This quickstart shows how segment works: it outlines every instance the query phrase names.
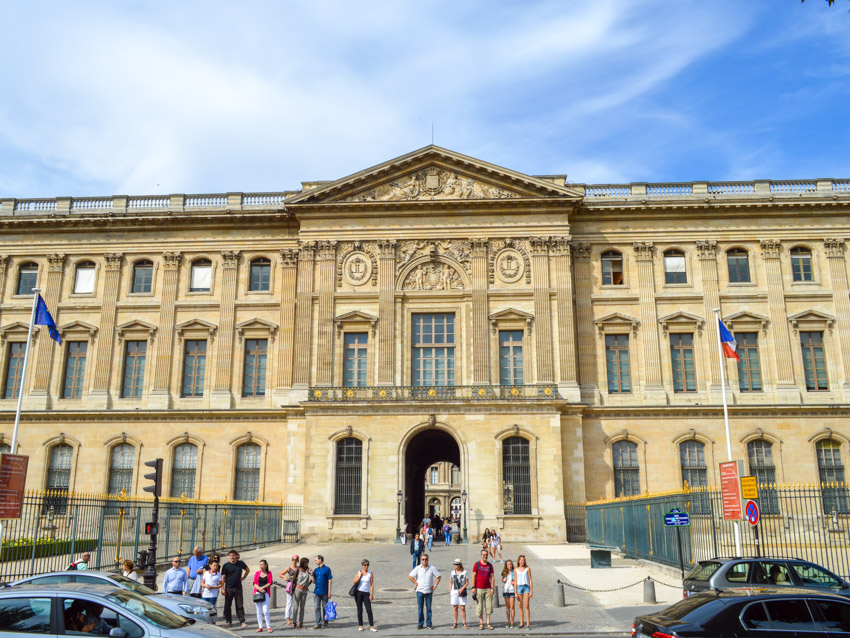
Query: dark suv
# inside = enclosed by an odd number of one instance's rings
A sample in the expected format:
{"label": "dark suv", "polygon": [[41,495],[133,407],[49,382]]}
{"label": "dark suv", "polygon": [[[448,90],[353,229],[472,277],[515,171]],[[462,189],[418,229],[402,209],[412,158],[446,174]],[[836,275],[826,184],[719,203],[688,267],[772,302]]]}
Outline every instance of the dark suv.
{"label": "dark suv", "polygon": [[701,561],[687,574],[683,582],[683,593],[685,597],[704,591],[723,591],[731,588],[752,586],[759,587],[795,587],[828,591],[850,598],[850,584],[830,571],[816,564],[801,559],[782,557],[735,557],[733,558],[717,558]]}

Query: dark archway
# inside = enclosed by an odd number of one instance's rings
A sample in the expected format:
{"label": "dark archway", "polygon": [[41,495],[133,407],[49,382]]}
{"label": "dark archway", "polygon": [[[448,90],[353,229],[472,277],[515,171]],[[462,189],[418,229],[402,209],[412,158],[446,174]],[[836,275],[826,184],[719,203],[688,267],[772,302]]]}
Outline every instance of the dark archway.
{"label": "dark archway", "polygon": [[460,451],[456,440],[448,433],[440,429],[432,428],[423,431],[413,437],[408,444],[405,453],[405,461],[404,492],[406,496],[404,511],[404,521],[408,522],[410,531],[415,529],[421,521],[426,512],[425,493],[425,479],[428,468],[439,461],[448,461],[460,467]]}

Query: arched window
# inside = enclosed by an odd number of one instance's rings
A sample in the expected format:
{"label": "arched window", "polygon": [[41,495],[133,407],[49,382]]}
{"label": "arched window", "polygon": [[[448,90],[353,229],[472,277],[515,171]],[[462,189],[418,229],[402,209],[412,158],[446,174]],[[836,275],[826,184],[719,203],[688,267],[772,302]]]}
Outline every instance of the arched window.
{"label": "arched window", "polygon": [[265,258],[255,258],[250,263],[250,268],[249,291],[269,291],[270,287],[270,283],[271,263],[269,259]]}
{"label": "arched window", "polygon": [[669,250],[664,252],[663,259],[666,284],[682,284],[687,283],[686,262],[685,255],[682,251],[676,250]]}
{"label": "arched window", "polygon": [[211,288],[212,264],[209,259],[198,259],[192,262],[191,272],[190,292],[209,292]]}
{"label": "arched window", "polygon": [[5,443],[1,443],[3,444],[0,444],[0,454],[4,453],[8,454],[11,453],[11,448],[10,444]]}
{"label": "arched window", "polygon": [[259,482],[261,459],[261,446],[255,443],[244,443],[237,448],[236,472],[235,476],[234,499],[242,501],[256,501],[259,496]]}
{"label": "arched window", "polygon": [[793,281],[798,282],[813,281],[812,254],[810,250],[804,247],[795,247],[790,250],[791,257],[792,273]]}
{"label": "arched window", "polygon": [[453,520],[460,520],[462,506],[462,502],[460,497],[455,497],[451,499],[450,507],[451,511],[451,516]]}
{"label": "arched window", "polygon": [[734,248],[727,251],[727,262],[729,278],[729,283],[751,283],[748,253],[746,250],[739,248]]}
{"label": "arched window", "polygon": [[133,280],[132,293],[149,293],[152,291],[153,273],[153,262],[149,260],[140,260],[134,263],[133,272]]}
{"label": "arched window", "polygon": [[69,490],[73,455],[73,449],[71,445],[62,443],[51,448],[49,454],[49,461],[46,482],[46,489],[52,493],[44,502],[45,514],[52,508],[54,514],[64,514],[67,508],[67,494]]}
{"label": "arched window", "polygon": [[840,445],[837,441],[830,439],[825,439],[817,442],[816,449],[819,478],[821,484],[824,513],[829,516],[832,512],[847,514],[850,509],[848,505],[848,496],[845,484],[845,474],[840,452]]}
{"label": "arched window", "polygon": [[615,497],[640,495],[640,486],[639,467],[637,455],[637,444],[627,440],[616,441],[612,446],[614,477]]}
{"label": "arched window", "polygon": [[775,490],[774,486],[776,482],[776,475],[775,466],[772,454],[772,445],[769,441],[762,439],[757,439],[747,443],[748,460],[750,475],[756,477],[759,488],[762,514],[776,514],[779,510]]}
{"label": "arched window", "polygon": [[184,443],[174,448],[173,459],[170,496],[173,498],[180,498],[184,493],[188,499],[194,498],[196,476],[198,455],[198,450],[197,446],[191,443]]}
{"label": "arched window", "polygon": [[359,515],[361,511],[362,469],[362,441],[353,437],[348,437],[337,441],[336,446],[334,513],[338,515]]}
{"label": "arched window", "polygon": [[75,271],[74,294],[94,294],[96,266],[92,261],[85,261],[77,264]]}
{"label": "arched window", "polygon": [[108,494],[120,494],[122,489],[126,490],[126,494],[132,494],[132,484],[135,454],[135,449],[133,445],[128,443],[117,444],[112,448],[108,487]]}
{"label": "arched window", "polygon": [[514,436],[506,439],[502,442],[503,480],[503,504],[505,514],[532,514],[531,487],[530,449],[529,441],[522,437]]}
{"label": "arched window", "polygon": [[611,250],[601,254],[602,278],[602,285],[621,285],[624,283],[623,274],[623,259],[622,254],[617,251]]}
{"label": "arched window", "polygon": [[21,295],[31,295],[37,284],[38,274],[38,265],[32,262],[28,262],[21,265],[19,269],[18,282],[17,290],[16,294]]}

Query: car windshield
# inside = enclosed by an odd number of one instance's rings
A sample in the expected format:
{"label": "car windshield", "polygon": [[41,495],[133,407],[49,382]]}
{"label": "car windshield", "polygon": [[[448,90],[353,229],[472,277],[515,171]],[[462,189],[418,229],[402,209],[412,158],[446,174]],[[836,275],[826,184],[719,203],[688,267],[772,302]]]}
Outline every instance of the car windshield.
{"label": "car windshield", "polygon": [[721,563],[713,562],[701,562],[686,575],[685,580],[708,581],[713,574],[719,569]]}
{"label": "car windshield", "polygon": [[169,611],[156,603],[150,601],[144,597],[124,589],[119,589],[106,596],[108,600],[129,611],[144,618],[149,622],[159,627],[167,629],[177,629],[193,623],[189,620],[181,617]]}
{"label": "car windshield", "polygon": [[123,587],[141,595],[148,596],[156,594],[157,592],[146,586],[122,575],[115,574],[110,576],[112,580],[118,583]]}
{"label": "car windshield", "polygon": [[677,602],[660,613],[663,617],[677,620],[681,620],[690,622],[687,617],[703,607],[707,604],[717,601],[717,598],[713,595],[700,594],[692,596]]}

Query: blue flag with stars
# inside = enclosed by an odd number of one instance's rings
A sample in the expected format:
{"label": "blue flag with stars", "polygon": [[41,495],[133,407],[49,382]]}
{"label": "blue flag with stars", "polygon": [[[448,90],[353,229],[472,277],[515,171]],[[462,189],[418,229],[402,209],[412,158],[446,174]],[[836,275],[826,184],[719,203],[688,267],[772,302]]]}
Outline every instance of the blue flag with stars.
{"label": "blue flag with stars", "polygon": [[44,300],[39,293],[36,309],[34,325],[44,325],[48,327],[49,334],[51,338],[61,345],[61,338],[54,320],[49,311]]}

